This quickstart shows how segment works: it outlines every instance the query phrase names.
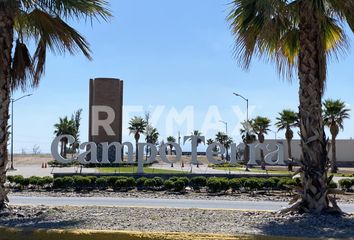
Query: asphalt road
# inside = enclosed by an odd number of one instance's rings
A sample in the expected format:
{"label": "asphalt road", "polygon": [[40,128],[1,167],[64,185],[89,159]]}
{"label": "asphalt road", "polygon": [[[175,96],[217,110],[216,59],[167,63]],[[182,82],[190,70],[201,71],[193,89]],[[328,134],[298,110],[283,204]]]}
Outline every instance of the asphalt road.
{"label": "asphalt road", "polygon": [[[217,209],[224,210],[228,209],[251,210],[266,210],[277,211],[288,206],[288,203],[284,202],[258,201],[238,201],[216,200],[203,200],[181,199],[168,199],[130,198],[82,197],[33,197],[13,196],[9,196],[10,205],[35,205],[58,206],[64,206],[68,205],[73,206],[105,206],[128,207],[139,207],[162,208],[188,208],[211,209]],[[344,212],[354,213],[354,204],[338,204]]]}

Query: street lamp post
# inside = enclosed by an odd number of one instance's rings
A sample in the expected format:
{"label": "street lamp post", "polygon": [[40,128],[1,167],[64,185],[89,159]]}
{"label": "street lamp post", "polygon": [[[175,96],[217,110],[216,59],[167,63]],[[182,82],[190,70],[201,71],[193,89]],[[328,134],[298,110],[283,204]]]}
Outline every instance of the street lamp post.
{"label": "street lamp post", "polygon": [[[249,123],[249,99],[239,94],[234,92],[233,94],[236,96],[241,98],[246,101],[246,122],[248,126]],[[246,167],[245,171],[249,171],[248,164],[249,163],[246,163]],[[247,138],[248,136],[248,130],[247,128],[246,137]]]}
{"label": "street lamp post", "polygon": [[33,94],[28,94],[16,99],[11,99],[11,165],[10,170],[15,170],[14,168],[13,151],[13,142],[14,130],[13,132],[14,126],[14,108],[14,104],[15,102],[20,100],[26,97],[28,97],[32,95]]}

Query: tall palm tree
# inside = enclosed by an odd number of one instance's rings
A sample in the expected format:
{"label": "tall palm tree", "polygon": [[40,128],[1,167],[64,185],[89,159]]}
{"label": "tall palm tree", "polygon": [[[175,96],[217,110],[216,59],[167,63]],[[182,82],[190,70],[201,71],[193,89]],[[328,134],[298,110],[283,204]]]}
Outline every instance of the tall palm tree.
{"label": "tall palm tree", "polygon": [[299,210],[320,213],[326,211],[340,211],[334,198],[329,197],[331,191],[328,187],[329,180],[327,175],[328,165],[328,160],[321,105],[326,77],[327,60],[328,56],[335,56],[344,51],[348,45],[346,34],[343,27],[347,23],[352,31],[354,31],[354,18],[352,13],[354,9],[354,1],[322,0],[233,0],[232,8],[228,19],[231,25],[231,30],[235,37],[235,54],[245,68],[249,67],[253,56],[263,57],[276,63],[277,69],[281,73],[289,77],[293,76],[297,69],[299,80],[299,102],[300,130],[302,141],[302,166],[300,170],[302,183],[299,200],[290,210]]}
{"label": "tall palm tree", "polygon": [[[269,127],[270,127],[271,120],[265,117],[263,117],[257,116],[252,122],[252,126],[253,130],[257,136],[259,143],[263,144],[265,140],[265,135],[270,131]],[[263,149],[260,149],[261,161],[261,166],[264,171],[266,167],[265,168],[264,154]]]}
{"label": "tall palm tree", "polygon": [[[54,133],[56,136],[65,135],[70,135],[74,136],[76,133],[76,126],[75,121],[71,120],[73,119],[68,119],[68,117],[63,117],[65,118],[59,118],[59,123],[55,124],[54,126],[55,130]],[[62,138],[61,141],[61,146],[60,155],[66,158],[67,153],[67,149],[68,139],[66,138]]]}
{"label": "tall palm tree", "polygon": [[[228,137],[225,133],[221,132],[217,132],[216,136],[215,137],[215,141],[223,145],[226,149],[226,159],[228,159],[228,147],[230,146],[226,146],[227,140],[228,142]],[[221,157],[223,161],[224,159],[224,155],[222,153]]]}
{"label": "tall palm tree", "polygon": [[[176,138],[172,136],[168,136],[170,137],[167,137],[167,141],[173,143],[177,142],[176,141]],[[170,150],[170,155],[172,155],[172,151],[173,145],[171,144],[169,144]]]}
{"label": "tall palm tree", "polygon": [[[149,124],[147,124],[145,132],[146,138],[145,137],[146,142],[152,144],[156,145],[158,141],[159,135],[159,134],[158,130],[151,125]],[[146,159],[148,156],[149,151],[151,155],[151,149],[147,147],[146,150]]]}
{"label": "tall palm tree", "polygon": [[289,158],[288,169],[290,171],[292,171],[292,162],[292,153],[291,142],[293,138],[294,134],[292,128],[298,127],[299,125],[299,120],[298,113],[294,112],[294,111],[286,109],[279,113],[279,117],[276,118],[277,122],[276,121],[275,125],[278,129],[278,131],[285,130],[285,137],[287,141],[288,151],[288,160]]}
{"label": "tall palm tree", "polygon": [[[197,137],[198,137],[202,136],[202,132],[198,131],[200,130],[195,130],[190,134]],[[197,146],[202,142],[201,139],[198,138],[197,142]]]}
{"label": "tall palm tree", "polygon": [[245,121],[241,123],[242,127],[240,130],[241,137],[245,147],[243,155],[244,161],[245,161],[246,171],[249,171],[248,166],[249,168],[248,163],[250,159],[249,151],[249,147],[248,145],[253,143],[256,141],[257,137],[253,131],[251,121]]}
{"label": "tall palm tree", "polygon": [[333,173],[337,173],[338,169],[337,165],[336,150],[336,138],[339,132],[339,130],[343,130],[344,129],[344,125],[343,124],[344,120],[349,118],[349,111],[350,111],[346,106],[344,102],[340,100],[338,100],[326,99],[323,104],[324,108],[323,115],[324,123],[330,130],[332,138],[331,141],[332,158],[331,165],[331,172]]}
{"label": "tall palm tree", "polygon": [[72,150],[75,154],[76,150],[79,148],[80,142],[80,138],[79,140],[80,135],[80,131],[81,119],[82,109],[78,109],[80,110],[75,111],[73,115],[72,113],[71,121],[73,121],[75,125],[75,131],[73,135],[75,139],[75,141],[72,145]]}
{"label": "tall palm tree", "polygon": [[131,135],[133,133],[136,144],[136,163],[138,160],[138,153],[139,149],[138,148],[138,144],[140,137],[140,135],[144,133],[147,126],[147,125],[146,121],[143,118],[135,116],[130,120],[128,129],[130,132]]}
{"label": "tall palm tree", "polygon": [[[45,67],[46,59],[49,50],[56,53],[66,53],[74,54],[78,51],[82,52],[88,59],[91,59],[89,45],[85,38],[69,25],[65,22],[73,19],[78,20],[82,18],[86,20],[98,18],[108,19],[111,15],[107,8],[107,2],[104,0],[84,0],[78,1],[56,0],[2,0],[0,3],[0,208],[4,208],[7,201],[7,192],[4,185],[6,180],[6,169],[8,161],[7,147],[8,135],[7,131],[9,115],[9,105],[11,92],[19,88],[24,90],[28,87],[34,87],[38,86]],[[27,47],[27,44],[34,45],[36,49],[32,57]]]}

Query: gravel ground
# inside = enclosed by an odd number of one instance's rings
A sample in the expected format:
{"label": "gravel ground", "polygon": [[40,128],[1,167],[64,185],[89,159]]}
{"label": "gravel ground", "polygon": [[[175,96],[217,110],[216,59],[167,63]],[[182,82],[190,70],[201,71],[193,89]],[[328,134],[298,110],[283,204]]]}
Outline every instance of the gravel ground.
{"label": "gravel ground", "polygon": [[[212,200],[210,199],[219,200],[228,200],[232,201],[238,200],[242,201],[246,200],[251,201],[279,201],[286,202],[292,199],[289,195],[283,192],[274,192],[270,194],[263,193],[261,194],[256,194],[253,196],[248,193],[238,194],[231,194],[231,193],[220,195],[211,195],[204,192],[199,193],[189,192],[185,194],[180,194],[170,193],[163,191],[158,192],[146,191],[140,191],[132,190],[134,191],[124,192],[102,191],[93,191],[86,193],[81,193],[73,191],[63,192],[56,192],[52,191],[48,192],[31,191],[11,192],[10,195],[15,196],[26,196],[65,197],[106,197],[129,198],[151,198],[174,199],[189,199]],[[354,194],[347,194],[343,195],[338,195],[338,202],[345,203],[354,203]]]}
{"label": "gravel ground", "polygon": [[0,226],[13,227],[32,227],[48,229],[50,228],[63,229],[81,229],[114,230],[152,231],[185,232],[212,233],[222,233],[235,234],[235,233],[306,237],[354,237],[354,215],[338,216],[326,215],[322,216],[300,215],[282,215],[278,213],[266,212],[249,212],[213,210],[183,209],[168,209],[101,207],[59,207],[49,208],[41,206],[32,207],[26,206],[14,206],[9,209],[0,212]]}

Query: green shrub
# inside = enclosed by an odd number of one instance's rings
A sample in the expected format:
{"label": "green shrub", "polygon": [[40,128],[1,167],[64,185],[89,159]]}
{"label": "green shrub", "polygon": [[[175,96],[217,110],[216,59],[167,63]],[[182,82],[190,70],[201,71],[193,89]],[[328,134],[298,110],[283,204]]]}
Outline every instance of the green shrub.
{"label": "green shrub", "polygon": [[188,177],[180,177],[176,180],[179,181],[183,181],[185,186],[189,186],[188,185],[190,181]]}
{"label": "green shrub", "polygon": [[338,188],[338,184],[332,181],[328,184],[328,186],[329,188],[334,189]]}
{"label": "green shrub", "polygon": [[118,177],[116,176],[111,176],[107,177],[107,179],[108,187],[114,188],[115,183],[118,179]]}
{"label": "green shrub", "polygon": [[63,187],[68,188],[69,188],[73,187],[74,183],[74,178],[72,177],[66,176],[64,177],[63,178]]}
{"label": "green shrub", "polygon": [[58,177],[54,179],[53,182],[53,188],[59,189],[57,188],[63,188],[64,186],[64,182],[63,178],[59,177]]}
{"label": "green shrub", "polygon": [[202,176],[197,176],[199,177],[195,177],[191,178],[190,182],[191,186],[194,190],[200,190],[200,188],[205,187],[207,182],[207,179],[206,178]]}
{"label": "green shrub", "polygon": [[248,179],[249,178],[243,177],[239,179],[241,183],[242,187],[245,187],[245,184]]}
{"label": "green shrub", "polygon": [[96,179],[95,184],[96,185],[98,189],[103,190],[107,189],[108,183],[107,178],[105,177],[100,177]]}
{"label": "green shrub", "polygon": [[340,180],[339,181],[339,185],[341,188],[342,189],[348,191],[350,191],[351,187],[354,185],[352,180],[350,179],[342,179]]}
{"label": "green shrub", "polygon": [[41,179],[44,181],[45,185],[48,185],[53,184],[53,177],[47,176],[46,176]]}
{"label": "green shrub", "polygon": [[242,183],[240,179],[238,178],[234,178],[229,180],[229,184],[233,192],[240,190],[243,186],[242,187]]}
{"label": "green shrub", "polygon": [[278,181],[277,185],[278,189],[284,190],[288,188],[286,186],[289,180],[288,178],[282,178]]}
{"label": "green shrub", "polygon": [[88,177],[78,176],[74,178],[74,185],[76,190],[80,190],[89,188],[91,183],[91,179]]}
{"label": "green shrub", "polygon": [[23,176],[19,175],[15,175],[13,178],[13,181],[15,184],[22,185],[22,183],[23,183],[25,178]]}
{"label": "green shrub", "polygon": [[186,186],[185,181],[181,180],[176,180],[178,181],[174,182],[174,191],[178,192],[182,192],[184,191]]}
{"label": "green shrub", "polygon": [[245,188],[252,191],[252,190],[256,190],[260,188],[260,181],[255,178],[250,178],[244,183]]}
{"label": "green shrub", "polygon": [[175,182],[179,180],[179,177],[175,176],[172,177],[167,180],[169,180],[173,182]]}
{"label": "green shrub", "polygon": [[159,187],[163,186],[164,182],[164,180],[160,177],[155,177],[153,178],[155,182],[155,187]]}
{"label": "green shrub", "polygon": [[145,181],[148,179],[145,177],[141,177],[140,179],[139,177],[136,181],[136,186],[138,190],[142,190],[144,187]]}
{"label": "green shrub", "polygon": [[95,176],[88,176],[86,177],[90,179],[91,186],[94,187],[98,178]]}
{"label": "green shrub", "polygon": [[273,178],[266,178],[268,179],[264,179],[263,184],[263,188],[267,189],[267,190],[276,188],[277,184],[276,180]]}
{"label": "green shrub", "polygon": [[214,193],[221,191],[221,184],[219,178],[215,177],[210,177],[212,178],[208,178],[206,185],[207,187],[209,192]]}
{"label": "green shrub", "polygon": [[128,188],[128,183],[127,179],[126,179],[120,178],[122,179],[117,179],[114,185],[114,189],[117,190],[124,190],[122,189],[127,190]]}
{"label": "green shrub", "polygon": [[225,191],[225,193],[228,189],[229,190],[230,187],[229,180],[230,179],[226,178],[222,177],[224,178],[219,178],[220,183],[221,187],[220,185],[220,190]]}
{"label": "green shrub", "polygon": [[12,175],[8,176],[7,175],[7,179],[10,183],[14,183],[14,176]]}
{"label": "green shrub", "polygon": [[178,181],[173,182],[175,181],[170,180],[166,180],[164,183],[164,185],[165,189],[171,191],[174,187],[174,183]]}
{"label": "green shrub", "polygon": [[272,178],[267,178],[270,180],[274,182],[274,186],[271,188],[276,188],[278,184],[278,183],[280,180],[280,178],[278,177],[270,177]]}
{"label": "green shrub", "polygon": [[28,187],[29,185],[29,180],[31,179],[27,178],[23,178],[23,181],[20,183],[21,187]]}
{"label": "green shrub", "polygon": [[136,185],[136,181],[133,177],[129,177],[127,178],[126,179],[127,183],[127,187],[131,189],[133,189]]}
{"label": "green shrub", "polygon": [[29,179],[29,184],[35,186],[37,186],[37,184],[39,180],[40,178],[41,180],[41,177],[35,176],[31,176]]}
{"label": "green shrub", "polygon": [[144,186],[146,189],[155,190],[156,183],[155,179],[146,179],[144,183]]}

